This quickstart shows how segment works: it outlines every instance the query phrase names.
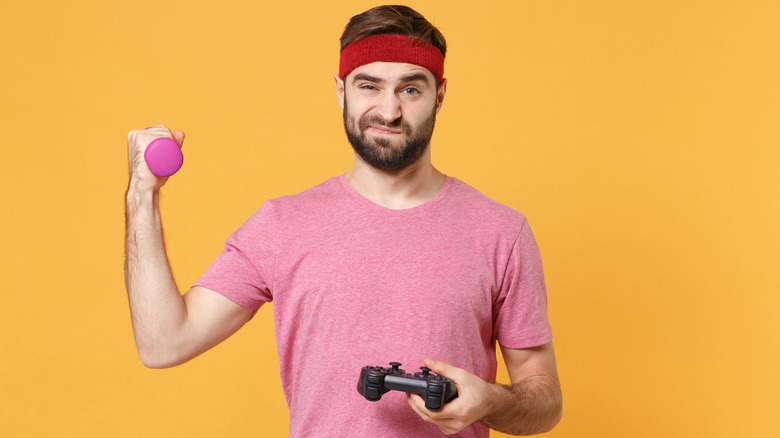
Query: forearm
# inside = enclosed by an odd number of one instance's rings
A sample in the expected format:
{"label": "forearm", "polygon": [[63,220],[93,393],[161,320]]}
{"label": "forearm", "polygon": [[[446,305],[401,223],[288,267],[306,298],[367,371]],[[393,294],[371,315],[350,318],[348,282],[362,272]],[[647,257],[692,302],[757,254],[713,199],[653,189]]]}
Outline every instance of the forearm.
{"label": "forearm", "polygon": [[489,413],[481,421],[491,428],[511,435],[530,435],[550,431],[560,420],[562,413],[562,398],[559,384],[556,378],[551,376],[533,376],[525,379],[513,385],[490,384]]}
{"label": "forearm", "polygon": [[187,313],[184,301],[177,287],[167,258],[159,209],[159,192],[155,190],[144,190],[134,187],[132,181],[126,193],[126,254],[125,277],[134,333],[139,353],[144,364],[150,367],[166,367],[174,364],[180,330],[186,322]]}

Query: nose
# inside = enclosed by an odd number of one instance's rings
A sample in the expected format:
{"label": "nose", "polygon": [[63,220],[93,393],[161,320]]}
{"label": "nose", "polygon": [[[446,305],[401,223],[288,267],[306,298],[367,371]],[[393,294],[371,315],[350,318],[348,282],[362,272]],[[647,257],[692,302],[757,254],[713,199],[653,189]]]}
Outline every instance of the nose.
{"label": "nose", "polygon": [[401,102],[398,95],[394,92],[388,90],[387,92],[383,93],[376,107],[379,114],[384,120],[385,122],[389,124],[397,120],[401,117]]}

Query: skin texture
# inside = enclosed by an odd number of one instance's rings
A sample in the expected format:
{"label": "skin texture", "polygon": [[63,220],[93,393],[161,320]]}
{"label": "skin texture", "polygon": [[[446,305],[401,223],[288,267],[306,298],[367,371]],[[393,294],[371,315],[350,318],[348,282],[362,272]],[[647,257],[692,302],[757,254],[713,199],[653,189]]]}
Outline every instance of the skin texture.
{"label": "skin texture", "polygon": [[[182,296],[174,281],[166,253],[159,204],[159,192],[168,179],[152,175],[143,159],[143,152],[152,140],[159,137],[173,138],[182,147],[185,133],[160,125],[149,129],[132,131],[128,134],[129,180],[126,195],[126,285],[136,343],[142,362],[150,368],[166,368],[186,362],[216,345],[234,333],[250,319],[253,312],[206,288],[195,287]],[[437,413],[427,411],[422,400],[416,395],[409,396],[409,405],[422,419],[436,424],[445,434],[455,433],[479,420],[495,429],[512,434],[531,434],[550,430],[560,420],[561,400],[553,346],[548,344],[534,348],[514,349],[501,346],[511,381],[509,386],[487,382],[477,376],[442,362],[426,360],[426,367],[457,382],[459,396]],[[418,66],[396,63],[372,63],[356,69],[343,80],[335,78],[337,96],[345,116],[345,127],[379,155],[400,152],[413,145],[415,138],[429,136],[433,128],[431,118],[441,110],[447,86],[446,79],[437,84],[431,73]],[[432,199],[443,186],[446,177],[432,166],[429,143],[425,145],[409,165],[383,168],[373,166],[356,151],[354,167],[347,174],[347,180],[357,192],[379,205],[394,209],[411,208]]]}
{"label": "skin texture", "polygon": [[143,159],[143,151],[153,139],[161,137],[174,138],[181,147],[185,134],[179,130],[173,133],[163,124],[149,129],[131,131],[128,135],[128,153],[130,168],[130,177],[126,194],[126,252],[125,275],[134,333],[139,354],[143,363],[150,368],[165,368],[183,363],[209,349],[228,337],[250,319],[251,312],[217,293],[203,288],[193,288],[183,298],[175,283],[166,254],[159,205],[159,191],[168,179],[153,175]]}
{"label": "skin texture", "polygon": [[[512,385],[501,385],[488,382],[468,372],[445,363],[426,359],[425,364],[435,372],[455,381],[460,395],[437,413],[426,410],[421,396],[409,395],[409,405],[423,420],[436,424],[445,434],[454,434],[479,420],[492,428],[509,434],[524,435],[549,431],[559,422],[562,412],[561,396],[553,345],[550,343],[539,347],[520,349],[501,347]],[[342,80],[335,76],[335,86],[340,105],[344,109],[345,127],[377,147],[401,149],[409,147],[409,140],[415,136],[415,129],[386,129],[386,126],[407,126],[433,129],[433,124],[428,122],[431,113],[436,114],[441,110],[447,86],[446,79],[438,86],[431,72],[412,64],[375,62],[357,68]],[[395,170],[378,168],[372,165],[356,152],[355,167],[347,175],[349,183],[360,193],[377,204],[390,208],[410,208],[421,204],[435,196],[444,182],[444,176],[432,166],[429,144],[415,162],[402,169]],[[372,123],[356,123],[355,120],[366,120]]]}
{"label": "skin texture", "polygon": [[[344,124],[348,139],[357,155],[365,162],[374,168],[389,172],[397,172],[408,167],[420,159],[429,147],[435,123],[436,111],[432,111],[428,117],[413,125],[401,116],[390,120],[371,112],[357,116],[349,112],[347,100],[345,98],[343,112]],[[413,77],[406,77],[408,84],[400,93],[401,98],[411,99],[420,95],[420,89],[427,86],[427,77],[417,72],[421,79],[409,80]],[[382,91],[372,84],[377,78],[364,74],[360,74],[355,77],[360,83],[360,94],[370,95],[377,94]],[[392,144],[391,138],[399,135],[405,136],[405,144],[399,145]],[[369,133],[377,133],[382,135],[370,136]]]}
{"label": "skin texture", "polygon": [[426,410],[422,397],[411,393],[408,398],[409,405],[426,421],[436,424],[444,434],[455,434],[477,421],[481,421],[493,429],[513,435],[530,435],[549,431],[559,422],[562,414],[560,386],[558,380],[552,343],[537,347],[525,349],[512,349],[501,347],[512,385],[502,385],[488,382],[468,372],[445,363],[426,359],[425,363],[432,371],[456,381],[459,397],[446,404],[438,413]]}
{"label": "skin texture", "polygon": [[[335,85],[340,106],[345,109],[345,126],[349,129],[354,126],[370,145],[396,151],[407,147],[416,130],[432,129],[432,123],[426,123],[435,114],[439,112],[442,106],[447,84],[446,80],[437,85],[434,76],[424,68],[409,64],[376,62],[356,68],[343,81],[335,76]],[[347,174],[347,179],[356,191],[377,204],[394,209],[410,208],[421,204],[434,197],[444,184],[445,176],[431,165],[429,143],[425,147],[419,158],[402,169],[394,170],[375,168],[359,154],[355,153],[355,165]],[[409,134],[402,129],[387,128],[396,125],[413,127]],[[360,127],[354,120],[376,121]]]}

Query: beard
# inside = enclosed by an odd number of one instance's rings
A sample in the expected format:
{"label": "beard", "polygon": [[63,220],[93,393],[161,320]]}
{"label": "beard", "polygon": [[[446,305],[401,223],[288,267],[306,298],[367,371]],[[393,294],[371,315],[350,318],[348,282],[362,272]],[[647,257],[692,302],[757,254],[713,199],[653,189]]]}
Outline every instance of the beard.
{"label": "beard", "polygon": [[[349,115],[347,101],[345,96],[344,102],[343,117],[346,135],[354,150],[366,163],[379,170],[390,172],[398,172],[408,167],[420,159],[429,147],[435,123],[436,113],[435,108],[431,115],[416,126],[412,126],[406,123],[400,118],[392,122],[388,123],[378,115],[364,115],[357,122],[354,117]],[[405,144],[398,146],[393,146],[387,138],[377,138],[371,139],[366,136],[366,131],[370,125],[374,125],[401,130],[406,140]]]}

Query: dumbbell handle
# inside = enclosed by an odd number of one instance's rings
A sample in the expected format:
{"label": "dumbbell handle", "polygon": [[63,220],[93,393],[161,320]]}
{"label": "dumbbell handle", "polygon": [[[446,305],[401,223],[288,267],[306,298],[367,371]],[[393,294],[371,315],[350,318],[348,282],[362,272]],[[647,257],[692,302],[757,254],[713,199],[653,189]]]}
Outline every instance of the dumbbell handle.
{"label": "dumbbell handle", "polygon": [[175,140],[165,137],[161,137],[154,140],[149,144],[144,153],[144,158],[149,168],[153,174],[162,177],[167,177],[176,173],[181,167],[183,163],[183,155],[180,148]]}

